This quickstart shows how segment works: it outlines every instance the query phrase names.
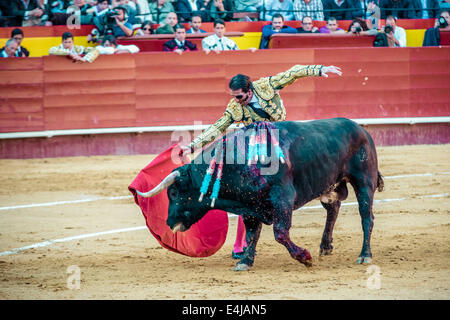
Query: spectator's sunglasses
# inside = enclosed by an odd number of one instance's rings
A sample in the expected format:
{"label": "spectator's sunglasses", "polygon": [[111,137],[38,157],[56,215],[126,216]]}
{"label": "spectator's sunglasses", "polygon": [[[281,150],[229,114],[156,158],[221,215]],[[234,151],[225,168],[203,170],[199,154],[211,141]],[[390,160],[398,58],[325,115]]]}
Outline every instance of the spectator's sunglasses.
{"label": "spectator's sunglasses", "polygon": [[150,28],[143,28],[142,30],[146,31],[150,31],[152,29]]}

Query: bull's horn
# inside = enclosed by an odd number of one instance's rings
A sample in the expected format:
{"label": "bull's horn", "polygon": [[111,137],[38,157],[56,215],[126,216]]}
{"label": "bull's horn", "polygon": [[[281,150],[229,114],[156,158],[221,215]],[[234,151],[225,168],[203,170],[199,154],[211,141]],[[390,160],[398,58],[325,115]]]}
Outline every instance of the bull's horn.
{"label": "bull's horn", "polygon": [[150,197],[154,196],[158,194],[175,182],[175,179],[180,176],[180,172],[179,171],[175,171],[171,173],[161,182],[161,183],[151,190],[145,193],[143,193],[137,190],[135,191],[142,197]]}
{"label": "bull's horn", "polygon": [[180,222],[176,224],[172,230],[174,234],[175,232],[176,234],[176,232],[181,230],[183,226],[184,225]]}

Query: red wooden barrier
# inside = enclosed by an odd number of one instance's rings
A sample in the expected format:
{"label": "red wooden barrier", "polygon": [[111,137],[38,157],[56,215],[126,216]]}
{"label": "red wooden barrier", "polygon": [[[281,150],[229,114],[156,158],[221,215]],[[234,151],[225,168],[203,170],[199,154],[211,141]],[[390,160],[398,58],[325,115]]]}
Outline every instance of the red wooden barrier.
{"label": "red wooden barrier", "polygon": [[[64,57],[49,56],[41,58],[15,59],[0,59],[0,132],[40,131],[44,130],[176,125],[193,125],[196,120],[205,124],[212,123],[222,115],[229,100],[228,80],[237,73],[248,74],[254,79],[275,74],[297,64],[320,64],[340,66],[345,74],[341,77],[319,78],[305,78],[284,89],[281,94],[287,110],[287,120],[297,120],[336,117],[359,118],[424,117],[450,116],[450,47],[428,47],[424,48],[362,48],[294,49],[225,52],[219,53],[187,52],[182,55],[153,52],[130,55],[101,56],[93,63],[76,64]],[[127,154],[137,150],[127,144],[137,144],[136,149],[155,152],[160,144],[166,149],[169,133],[151,134],[153,141],[148,141],[150,134],[145,134],[146,138],[132,135],[99,135],[84,139],[80,137],[62,137],[45,139],[0,140],[0,158],[13,157],[48,156],[83,154]],[[435,132],[430,129],[434,125],[427,125],[424,137],[416,131],[399,133],[392,139],[388,137],[389,129],[383,129],[378,139],[387,143],[401,144],[420,142],[450,142],[449,125],[437,125]]]}

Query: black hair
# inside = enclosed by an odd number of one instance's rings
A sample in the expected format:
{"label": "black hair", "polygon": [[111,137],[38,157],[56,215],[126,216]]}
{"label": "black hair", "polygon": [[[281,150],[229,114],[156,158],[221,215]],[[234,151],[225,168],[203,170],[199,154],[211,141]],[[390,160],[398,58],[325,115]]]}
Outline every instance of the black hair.
{"label": "black hair", "polygon": [[16,35],[20,35],[24,36],[24,34],[22,30],[18,28],[16,28],[12,30],[11,34],[11,38],[12,38]]}
{"label": "black hair", "polygon": [[102,42],[102,47],[106,42],[107,41],[108,41],[115,46],[117,46],[116,38],[112,35],[107,35],[103,37]]}
{"label": "black hair", "polygon": [[279,13],[275,13],[272,17],[272,22],[274,19],[275,18],[281,18],[284,22],[285,20],[283,15]]}
{"label": "black hair", "polygon": [[182,24],[177,24],[176,26],[175,24],[174,30],[176,31],[178,29],[185,29],[186,30],[185,26]]}
{"label": "black hair", "polygon": [[63,41],[67,39],[72,38],[73,40],[73,36],[72,33],[68,32],[64,32],[62,36],[62,39]]}
{"label": "black hair", "polygon": [[216,19],[214,22],[214,26],[215,28],[217,24],[221,24],[225,26],[225,21],[221,19]]}
{"label": "black hair", "polygon": [[232,78],[231,79],[229,83],[229,88],[232,90],[237,90],[242,89],[242,91],[247,92],[250,90],[251,86],[251,81],[249,76],[241,74],[237,74]]}

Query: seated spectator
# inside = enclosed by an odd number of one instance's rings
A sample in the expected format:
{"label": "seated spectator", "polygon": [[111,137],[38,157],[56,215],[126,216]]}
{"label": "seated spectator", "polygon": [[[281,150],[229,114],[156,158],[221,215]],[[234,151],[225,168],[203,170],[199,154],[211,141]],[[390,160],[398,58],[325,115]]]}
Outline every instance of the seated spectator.
{"label": "seated spectator", "polygon": [[91,57],[83,58],[83,55],[89,54],[96,49],[92,47],[85,47],[77,45],[74,45],[74,40],[73,35],[69,32],[65,32],[62,36],[62,43],[58,46],[52,47],[48,50],[50,55],[54,55],[67,56],[74,60],[74,62],[84,62],[86,61],[91,62],[97,57]]}
{"label": "seated spectator", "polygon": [[221,51],[234,50],[239,50],[238,46],[233,40],[229,38],[224,35],[226,31],[225,24],[224,20],[219,19],[214,22],[214,34],[204,38],[202,41],[202,47],[206,54],[210,53],[211,49],[217,53]]}
{"label": "seated spectator", "polygon": [[347,0],[323,0],[324,19],[328,21],[329,18],[332,17],[336,18],[338,20],[351,20],[352,18],[352,11],[350,10],[349,1]]}
{"label": "seated spectator", "polygon": [[139,30],[137,30],[136,35],[141,36],[147,36],[153,34],[154,30],[153,29],[154,26],[152,22],[148,21],[145,21],[141,26]]}
{"label": "seated spectator", "polygon": [[9,11],[8,15],[15,17],[10,19],[9,26],[32,26],[41,25],[42,21],[41,18],[44,14],[44,7],[40,5],[38,0],[30,0],[26,1],[18,0],[11,0],[9,6]]}
{"label": "seated spectator", "polygon": [[265,25],[262,29],[262,33],[261,40],[259,48],[262,49],[267,49],[269,46],[269,42],[272,35],[276,33],[297,33],[296,29],[289,26],[284,25],[284,18],[282,14],[278,13],[277,13],[275,14],[274,14],[272,19],[272,23],[268,25]]}
{"label": "seated spectator", "polygon": [[5,58],[12,58],[16,57],[15,53],[16,53],[18,47],[18,43],[13,39],[11,38],[6,42],[5,47],[0,50],[0,57]]}
{"label": "seated spectator", "polygon": [[114,6],[118,7],[122,7],[126,9],[127,11],[127,21],[132,25],[136,24],[140,24],[143,22],[142,21],[136,18],[137,13],[137,8],[135,2],[127,0],[119,0],[117,5]]}
{"label": "seated spectator", "polygon": [[29,57],[29,51],[25,48],[21,46],[24,36],[24,34],[22,30],[18,28],[15,28],[11,33],[11,38],[15,40],[16,41],[18,46],[16,51],[15,54],[16,57]]}
{"label": "seated spectator", "polygon": [[111,3],[111,0],[99,0],[101,1],[97,1],[97,4],[86,11],[90,14],[97,16],[101,15],[107,12]]}
{"label": "seated spectator", "polygon": [[387,16],[391,15],[399,19],[404,19],[408,18],[408,0],[380,0],[381,18],[386,20]]}
{"label": "seated spectator", "polygon": [[[258,12],[262,9],[263,0],[235,0],[235,10],[238,12]],[[265,0],[263,1],[268,1],[266,0]]]}
{"label": "seated spectator", "polygon": [[138,23],[142,23],[146,21],[150,21],[153,22],[149,7],[149,1],[147,0],[133,0],[134,5],[135,3],[136,17],[135,16],[137,24]]}
{"label": "seated spectator", "polygon": [[410,0],[408,7],[408,18],[413,19],[425,19],[438,18],[439,14],[439,5],[438,0]]}
{"label": "seated spectator", "polygon": [[436,21],[434,28],[430,28],[426,30],[422,46],[439,46],[440,44],[440,31],[450,31],[450,14],[448,10],[443,10],[440,15],[440,16]]}
{"label": "seated spectator", "polygon": [[212,22],[217,19],[221,19],[225,21],[231,21],[233,17],[234,8],[233,4],[233,0],[202,0],[202,6],[197,13],[201,12],[200,13],[203,21],[208,22]]}
{"label": "seated spectator", "polygon": [[406,47],[407,43],[406,33],[405,29],[396,25],[396,23],[397,19],[393,16],[391,15],[386,18],[386,25],[383,29],[383,31],[386,35],[388,41],[389,47]]}
{"label": "seated spectator", "polygon": [[359,35],[375,35],[379,32],[378,31],[374,29],[369,29],[365,21],[359,18],[354,18],[356,19],[353,19],[347,31],[348,34]]}
{"label": "seated spectator", "polygon": [[193,14],[197,14],[200,10],[203,4],[203,0],[177,0],[175,3],[175,12],[177,12],[179,16],[179,20],[182,22],[187,22],[191,21],[191,18]]}
{"label": "seated spectator", "polygon": [[304,16],[302,22],[302,26],[298,28],[297,27],[297,32],[300,33],[319,33],[319,29],[313,25],[313,21],[311,17],[307,16]]}
{"label": "seated spectator", "polygon": [[151,0],[151,2],[149,2],[149,7],[152,17],[152,21],[156,24],[160,24],[164,23],[169,12],[175,12],[175,10],[173,6],[171,1],[167,0]]}
{"label": "seated spectator", "polygon": [[440,11],[445,10],[450,10],[450,0],[441,0],[439,3],[439,8],[442,10]]}
{"label": "seated spectator", "polygon": [[261,19],[267,21],[272,21],[273,16],[277,13],[282,14],[285,20],[289,21],[291,20],[295,20],[295,17],[293,12],[294,8],[293,4],[293,0],[273,0],[269,1],[265,1],[265,16]]}
{"label": "seated spectator", "polygon": [[181,54],[185,51],[197,51],[197,46],[190,41],[186,39],[186,31],[184,26],[180,24],[177,24],[175,28],[175,38],[164,43],[163,46],[163,51],[170,51],[175,52],[179,54]]}
{"label": "seated spectator", "polygon": [[331,17],[327,20],[327,24],[321,28],[319,30],[320,33],[342,34],[345,34],[345,31],[339,27],[338,26],[337,18]]}
{"label": "seated spectator", "polygon": [[191,27],[188,31],[187,29],[187,34],[204,33],[206,33],[206,31],[202,29],[201,30],[202,19],[200,15],[193,15],[190,24]]}
{"label": "seated spectator", "polygon": [[115,37],[111,35],[108,35],[103,38],[102,43],[101,45],[96,47],[96,50],[102,55],[120,54],[125,53],[137,53],[141,50],[135,45],[118,45]]}
{"label": "seated spectator", "polygon": [[324,16],[322,0],[294,0],[293,4],[295,20],[302,20],[306,16],[311,17],[313,20],[322,21],[324,20]]}
{"label": "seated spectator", "polygon": [[178,23],[178,18],[176,13],[174,12],[169,12],[166,17],[166,19],[163,25],[161,25],[157,30],[156,28],[155,34],[174,34],[175,32],[174,28]]}

